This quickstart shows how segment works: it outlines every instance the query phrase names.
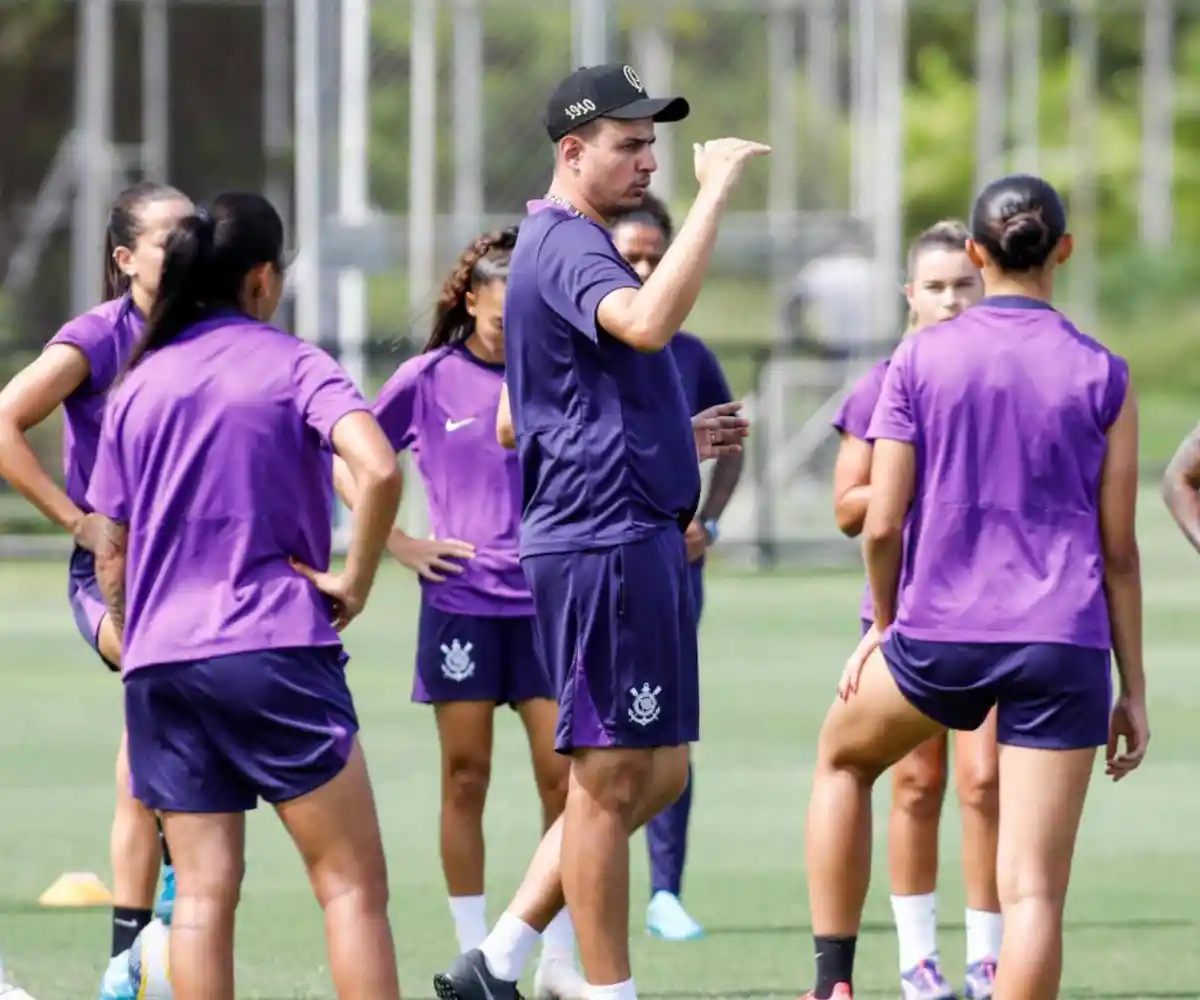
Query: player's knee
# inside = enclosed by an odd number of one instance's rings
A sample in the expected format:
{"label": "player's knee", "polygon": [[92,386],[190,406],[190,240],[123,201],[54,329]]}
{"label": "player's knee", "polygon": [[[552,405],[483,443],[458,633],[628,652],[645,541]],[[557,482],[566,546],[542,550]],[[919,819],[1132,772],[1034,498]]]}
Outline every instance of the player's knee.
{"label": "player's knee", "polygon": [[998,816],[999,808],[999,780],[998,769],[994,761],[980,760],[959,760],[956,776],[956,790],[961,807],[991,816]]}
{"label": "player's knee", "polygon": [[946,790],[946,774],[938,761],[914,757],[897,764],[893,778],[893,809],[903,813],[918,821],[933,821],[940,815]]}
{"label": "player's knee", "polygon": [[555,753],[555,760],[537,769],[535,777],[538,792],[546,817],[551,820],[557,817],[564,810],[569,783],[569,760]]}
{"label": "player's knee", "polygon": [[590,799],[603,811],[617,814],[631,820],[651,788],[655,770],[652,750],[594,750],[576,758],[573,765],[575,781]]}
{"label": "player's knee", "polygon": [[913,771],[897,772],[892,785],[892,808],[920,822],[932,822],[942,814],[942,802],[946,794],[946,778],[925,768],[913,768]]}
{"label": "player's knee", "polygon": [[489,759],[483,755],[455,755],[446,760],[444,770],[444,798],[446,803],[459,810],[482,812],[489,787],[491,766]]}
{"label": "player's knee", "polygon": [[245,869],[244,859],[231,857],[211,858],[196,870],[186,869],[177,869],[177,900],[174,919],[178,924],[180,911],[192,913],[198,922],[206,922],[233,912],[239,903],[241,887]]}
{"label": "player's knee", "polygon": [[363,913],[373,913],[386,912],[390,897],[386,867],[381,858],[378,864],[371,863],[338,869],[327,867],[315,870],[310,874],[313,890],[318,903],[324,911],[333,908],[344,908]]}

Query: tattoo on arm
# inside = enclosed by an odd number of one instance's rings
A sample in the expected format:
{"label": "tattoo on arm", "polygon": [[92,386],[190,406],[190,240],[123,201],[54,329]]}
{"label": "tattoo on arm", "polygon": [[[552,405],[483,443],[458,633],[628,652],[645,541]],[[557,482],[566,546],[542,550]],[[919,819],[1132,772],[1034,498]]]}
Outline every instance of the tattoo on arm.
{"label": "tattoo on arm", "polygon": [[101,543],[96,554],[97,580],[118,636],[122,636],[125,622],[126,598],[125,576],[126,572],[127,530],[125,526],[104,518]]}

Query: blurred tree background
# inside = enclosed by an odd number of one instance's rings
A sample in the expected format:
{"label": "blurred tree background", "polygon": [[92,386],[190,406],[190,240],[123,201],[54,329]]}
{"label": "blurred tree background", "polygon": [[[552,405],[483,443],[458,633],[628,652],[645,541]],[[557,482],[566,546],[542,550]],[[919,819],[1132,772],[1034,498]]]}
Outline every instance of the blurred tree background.
{"label": "blurred tree background", "polygon": [[[1162,462],[1196,415],[1200,370],[1193,357],[1200,298],[1200,0],[1177,0],[1175,42],[1174,249],[1157,255],[1142,251],[1137,240],[1142,20],[1137,3],[1100,4],[1098,148],[1100,295],[1098,336],[1130,358],[1142,394],[1147,460]],[[172,2],[170,47],[171,171],[173,181],[198,198],[232,187],[262,189],[265,169],[262,147],[262,11],[255,1]],[[965,217],[972,197],[977,106],[974,3],[966,0],[914,0],[909,4],[907,82],[904,104],[904,227],[910,235],[943,216]],[[676,89],[691,98],[693,115],[675,129],[674,211],[682,216],[692,193],[690,142],[727,134],[766,137],[768,104],[766,3],[734,0],[618,0],[616,57],[631,60],[630,33],[658,10],[673,43]],[[567,0],[484,0],[485,209],[517,214],[547,183],[551,157],[540,122],[545,96],[570,67],[571,27]],[[75,103],[75,4],[57,0],[0,0],[0,132],[8,140],[0,164],[0,281],[60,143],[71,128]],[[376,0],[372,13],[371,198],[381,211],[403,216],[407,208],[411,12],[408,0]],[[0,296],[0,377],[26,362],[65,319],[69,295],[69,230],[63,225],[51,239],[32,283],[21,295]],[[689,325],[733,359],[737,344],[769,342],[784,304],[772,299],[766,277],[740,271],[714,274]],[[1040,106],[1041,169],[1070,199],[1074,187],[1068,98],[1071,72],[1066,4],[1048,3],[1042,18]],[[801,208],[845,206],[849,187],[849,77],[845,72],[838,106],[824,110],[835,122],[835,148],[801,160]],[[140,124],[140,10],[136,2],[116,4],[115,130],[117,142],[135,142]],[[414,318],[403,262],[370,280],[371,338],[391,343]],[[451,114],[452,4],[443,4],[439,27],[439,117]],[[439,209],[448,212],[453,188],[452,128],[439,129]],[[766,206],[766,172],[750,171],[733,209],[762,212]],[[796,81],[797,135],[805,136],[808,102],[802,59]],[[730,360],[736,390],[749,390],[753,367]],[[43,429],[46,446],[56,448],[56,426]]]}

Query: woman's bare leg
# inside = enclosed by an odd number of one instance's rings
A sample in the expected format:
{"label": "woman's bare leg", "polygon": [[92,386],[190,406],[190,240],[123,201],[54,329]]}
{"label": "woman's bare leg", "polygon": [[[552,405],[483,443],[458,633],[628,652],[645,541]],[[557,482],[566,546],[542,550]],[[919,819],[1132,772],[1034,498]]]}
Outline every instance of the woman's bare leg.
{"label": "woman's bare leg", "polygon": [[163,826],[171,845],[178,885],[170,936],[170,965],[174,1000],[227,1000],[235,996],[234,969],[234,943],[235,917],[244,870],[245,813],[208,814],[194,813],[164,813]]}
{"label": "woman's bare leg", "polygon": [[[943,733],[925,742],[903,758],[892,769],[892,799],[889,815],[888,850],[892,905],[899,945],[899,966],[902,977],[921,976],[942,978],[938,966],[936,887],[938,871],[940,821],[946,789],[948,737]],[[924,990],[919,982],[905,987],[907,993],[944,995],[945,990]]]}
{"label": "woman's bare leg", "polygon": [[356,741],[345,768],[329,782],[310,793],[276,807],[304,861],[317,899],[324,911],[329,962],[338,1000],[399,1000],[400,995],[393,938],[387,912],[389,897],[387,872],[375,802],[361,745]]}
{"label": "woman's bare leg", "polygon": [[966,898],[967,980],[965,993],[970,1000],[981,1000],[991,995],[1001,943],[1003,923],[996,879],[996,865],[999,830],[999,781],[996,712],[994,708],[984,724],[975,731],[957,733],[955,737],[955,766],[957,795],[962,815],[963,867]]}
{"label": "woman's bare leg", "polygon": [[869,881],[871,854],[871,787],[882,772],[919,745],[942,732],[944,728],[920,713],[904,698],[892,677],[879,649],[874,650],[863,668],[856,692],[846,700],[836,699],[822,726],[808,814],[807,861],[811,913],[817,956],[817,981],[814,997],[829,997],[838,982],[851,983],[855,945]]}
{"label": "woman's bare leg", "polygon": [[1004,746],[999,753],[1000,787],[1000,812],[997,877],[1005,929],[995,982],[994,1000],[1056,1000],[1061,982],[1063,915],[1075,844],[1095,758],[1094,748],[1060,751]]}
{"label": "woman's bare leg", "polygon": [[477,948],[487,935],[485,884],[484,814],[492,764],[495,703],[489,700],[439,703],[434,709],[441,752],[441,774],[440,849],[450,908],[461,952]]}

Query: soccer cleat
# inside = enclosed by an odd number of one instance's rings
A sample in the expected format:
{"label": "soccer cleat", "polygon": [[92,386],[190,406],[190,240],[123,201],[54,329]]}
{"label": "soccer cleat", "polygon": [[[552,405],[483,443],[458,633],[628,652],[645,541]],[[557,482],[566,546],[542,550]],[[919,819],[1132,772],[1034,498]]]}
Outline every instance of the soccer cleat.
{"label": "soccer cleat", "polygon": [[953,1000],[954,993],[948,982],[942,974],[936,960],[926,959],[901,976],[902,994],[904,1000]]}
{"label": "soccer cleat", "polygon": [[176,894],[176,881],[174,869],[167,865],[164,869],[164,878],[162,891],[154,907],[154,916],[168,926],[171,922]]}
{"label": "soccer cleat", "polygon": [[0,1000],[34,1000],[31,994],[20,988],[10,983],[0,982]]}
{"label": "soccer cleat", "polygon": [[[840,983],[835,985],[830,995],[829,1000],[853,1000],[853,995],[849,984]],[[816,1000],[815,991],[805,995],[801,1000]]]}
{"label": "soccer cleat", "polygon": [[128,950],[118,955],[112,957],[101,982],[99,1000],[136,1000],[135,993],[130,974],[129,961],[130,955]]}
{"label": "soccer cleat", "polygon": [[971,964],[967,967],[963,994],[964,1000],[991,1000],[994,990],[997,962],[993,959],[989,958]]}
{"label": "soccer cleat", "polygon": [[648,933],[668,941],[683,941],[699,939],[704,936],[704,929],[686,912],[677,896],[661,889],[653,895],[647,910],[646,920]]}
{"label": "soccer cleat", "polygon": [[515,982],[498,979],[488,969],[483,953],[477,948],[458,957],[447,972],[436,975],[433,982],[437,1000],[523,1000]]}
{"label": "soccer cleat", "polygon": [[534,1000],[584,1000],[587,996],[587,983],[572,963],[563,958],[543,958],[536,971],[534,981]]}

